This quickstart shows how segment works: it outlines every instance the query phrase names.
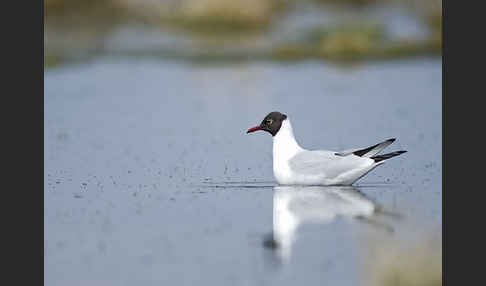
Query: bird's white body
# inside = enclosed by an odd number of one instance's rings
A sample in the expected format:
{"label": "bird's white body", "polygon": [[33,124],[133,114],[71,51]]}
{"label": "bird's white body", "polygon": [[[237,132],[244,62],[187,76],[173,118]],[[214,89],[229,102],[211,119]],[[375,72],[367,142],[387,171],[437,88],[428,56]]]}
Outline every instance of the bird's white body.
{"label": "bird's white body", "polygon": [[340,156],[333,151],[318,150],[314,151],[306,150],[299,146],[295,139],[290,121],[288,118],[283,121],[280,129],[277,134],[273,137],[273,170],[276,181],[282,185],[350,185],[376,167],[384,162],[383,161],[377,162],[369,157],[377,153],[390,144],[385,144],[371,151],[369,156],[358,156],[350,152],[343,151]]}

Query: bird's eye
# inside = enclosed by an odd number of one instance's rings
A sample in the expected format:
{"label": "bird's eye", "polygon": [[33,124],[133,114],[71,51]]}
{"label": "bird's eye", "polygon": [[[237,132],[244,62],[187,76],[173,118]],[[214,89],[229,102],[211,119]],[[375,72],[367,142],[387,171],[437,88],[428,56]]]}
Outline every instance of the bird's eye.
{"label": "bird's eye", "polygon": [[272,119],[268,119],[264,122],[268,125],[270,125],[274,122],[273,121]]}

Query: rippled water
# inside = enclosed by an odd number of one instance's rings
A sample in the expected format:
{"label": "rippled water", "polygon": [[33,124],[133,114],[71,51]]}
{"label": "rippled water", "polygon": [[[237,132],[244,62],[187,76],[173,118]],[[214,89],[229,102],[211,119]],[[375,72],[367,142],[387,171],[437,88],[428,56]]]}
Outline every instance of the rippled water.
{"label": "rippled water", "polygon": [[[287,64],[263,62],[211,65],[154,59],[126,59],[102,57],[81,65],[67,66],[45,72],[45,133],[44,240],[45,284],[52,285],[321,285],[364,285],[368,267],[378,258],[375,248],[383,242],[400,245],[419,243],[431,237],[441,246],[442,186],[441,59],[422,58],[413,60],[362,64],[351,68],[339,67],[313,61]],[[366,147],[393,137],[398,140],[386,150],[409,150],[406,154],[392,159],[357,182],[354,187],[313,188],[279,187],[274,181],[272,170],[272,138],[266,133],[245,134],[248,128],[259,123],[267,113],[275,110],[286,113],[292,121],[297,140],[304,148],[340,150],[357,147]]]}

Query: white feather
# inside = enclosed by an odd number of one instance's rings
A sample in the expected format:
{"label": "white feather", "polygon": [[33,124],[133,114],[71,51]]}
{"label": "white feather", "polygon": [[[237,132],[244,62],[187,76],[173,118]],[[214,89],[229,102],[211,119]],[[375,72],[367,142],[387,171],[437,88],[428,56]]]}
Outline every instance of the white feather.
{"label": "white feather", "polygon": [[360,157],[353,154],[345,156],[339,156],[333,151],[320,150],[312,151],[303,149],[296,141],[290,121],[288,118],[283,121],[280,129],[274,137],[273,142],[273,169],[275,178],[279,184],[288,185],[350,185],[383,162],[376,163],[374,160],[366,157]]}

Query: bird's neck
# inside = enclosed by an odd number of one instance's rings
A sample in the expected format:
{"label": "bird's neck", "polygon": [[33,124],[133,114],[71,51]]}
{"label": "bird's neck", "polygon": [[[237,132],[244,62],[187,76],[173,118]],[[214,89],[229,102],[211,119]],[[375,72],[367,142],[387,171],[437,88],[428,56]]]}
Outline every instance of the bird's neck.
{"label": "bird's neck", "polygon": [[283,121],[280,129],[277,133],[273,138],[273,151],[274,159],[277,158],[287,160],[294,156],[297,153],[303,149],[299,145],[295,139],[290,121],[288,118]]}

